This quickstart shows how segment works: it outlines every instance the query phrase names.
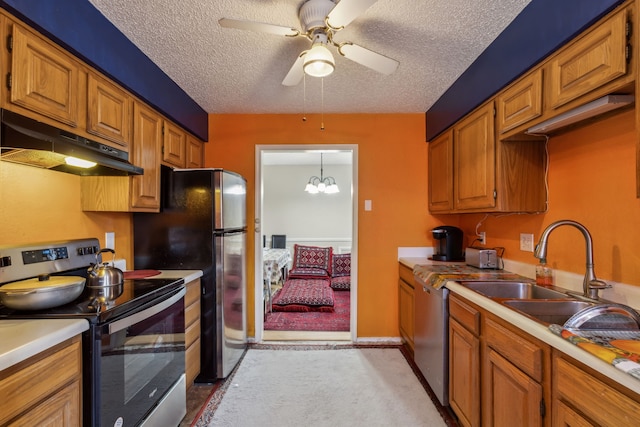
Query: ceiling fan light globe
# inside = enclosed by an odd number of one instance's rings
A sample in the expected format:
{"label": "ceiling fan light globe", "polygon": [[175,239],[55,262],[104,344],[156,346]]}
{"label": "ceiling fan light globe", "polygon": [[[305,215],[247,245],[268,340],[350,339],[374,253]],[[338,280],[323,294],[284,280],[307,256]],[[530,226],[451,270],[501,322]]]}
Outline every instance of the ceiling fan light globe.
{"label": "ceiling fan light globe", "polygon": [[324,182],[320,182],[317,187],[318,191],[321,192],[325,192],[326,188],[326,186]]}
{"label": "ceiling fan light globe", "polygon": [[329,75],[335,70],[335,61],[329,49],[321,43],[317,43],[305,54],[303,69],[306,74],[315,77],[324,77]]}
{"label": "ceiling fan light globe", "polygon": [[317,188],[313,183],[309,182],[306,186],[304,191],[311,193],[317,192]]}

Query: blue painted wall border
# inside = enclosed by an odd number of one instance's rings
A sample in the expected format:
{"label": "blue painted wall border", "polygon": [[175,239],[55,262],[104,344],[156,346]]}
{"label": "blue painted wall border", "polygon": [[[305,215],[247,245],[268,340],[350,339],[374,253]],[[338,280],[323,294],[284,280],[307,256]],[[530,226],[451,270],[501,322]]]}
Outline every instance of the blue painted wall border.
{"label": "blue painted wall border", "polygon": [[114,26],[87,0],[0,0],[0,6],[43,33],[135,94],[164,114],[203,140],[208,141],[208,114]]}
{"label": "blue painted wall border", "polygon": [[514,20],[433,105],[426,113],[426,136],[428,142],[543,59],[616,6],[625,0],[532,0]]}

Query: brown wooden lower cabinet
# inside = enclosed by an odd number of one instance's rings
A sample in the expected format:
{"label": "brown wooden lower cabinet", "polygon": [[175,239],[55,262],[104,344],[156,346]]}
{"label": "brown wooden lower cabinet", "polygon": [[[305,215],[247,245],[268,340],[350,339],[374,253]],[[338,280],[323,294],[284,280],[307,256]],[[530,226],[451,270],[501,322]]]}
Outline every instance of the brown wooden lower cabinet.
{"label": "brown wooden lower cabinet", "polygon": [[399,331],[401,336],[408,346],[410,351],[413,352],[414,348],[414,285],[413,270],[400,263],[399,268],[398,297],[399,303],[398,310]]}
{"label": "brown wooden lower cabinet", "polygon": [[640,395],[602,374],[596,370],[579,362],[484,309],[452,292],[449,300],[450,316],[449,330],[450,348],[450,404],[461,426],[545,426],[568,427],[599,426],[640,426]]}
{"label": "brown wooden lower cabinet", "polygon": [[640,426],[640,395],[636,394],[558,351],[554,350],[553,365],[553,396],[554,400],[553,411],[553,426]]}
{"label": "brown wooden lower cabinet", "polygon": [[449,398],[451,407],[457,415],[461,425],[467,427],[480,426],[480,351],[480,340],[452,317],[449,324],[449,340],[450,350],[449,363],[450,367],[449,386]]}
{"label": "brown wooden lower cabinet", "polygon": [[449,332],[450,369],[449,396],[452,409],[462,426],[550,426],[550,415],[546,409],[546,404],[550,399],[550,347],[456,294],[452,293],[449,300],[450,315]]}
{"label": "brown wooden lower cabinet", "polygon": [[41,353],[0,372],[0,395],[2,399],[0,414],[0,426],[22,426],[50,425],[55,426],[81,426],[81,392],[82,370],[81,337],[77,336]]}
{"label": "brown wooden lower cabinet", "polygon": [[186,346],[185,359],[186,382],[188,388],[192,385],[195,379],[200,372],[200,365],[201,361],[200,354],[201,345],[200,332],[201,324],[200,320],[201,312],[201,305],[200,301],[201,289],[201,282],[199,278],[186,284],[185,307],[185,348]]}

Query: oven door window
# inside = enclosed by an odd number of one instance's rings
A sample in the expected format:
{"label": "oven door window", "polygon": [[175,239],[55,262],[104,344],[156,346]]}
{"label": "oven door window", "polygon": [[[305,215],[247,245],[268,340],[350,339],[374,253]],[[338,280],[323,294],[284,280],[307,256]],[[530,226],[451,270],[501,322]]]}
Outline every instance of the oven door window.
{"label": "oven door window", "polygon": [[180,295],[175,295],[170,299],[141,311],[136,312],[105,326],[101,340],[100,379],[100,417],[102,426],[125,425],[136,425],[143,420],[185,371],[184,298]]}

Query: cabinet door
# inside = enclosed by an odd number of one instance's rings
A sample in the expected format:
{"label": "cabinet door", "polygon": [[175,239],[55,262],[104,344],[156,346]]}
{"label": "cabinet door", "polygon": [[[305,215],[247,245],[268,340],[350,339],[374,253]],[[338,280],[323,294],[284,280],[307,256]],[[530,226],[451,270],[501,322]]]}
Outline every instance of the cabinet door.
{"label": "cabinet door", "polygon": [[186,168],[200,168],[204,166],[204,144],[200,141],[193,137],[187,134],[186,161]]}
{"label": "cabinet door", "polygon": [[414,349],[414,289],[408,284],[404,280],[400,279],[399,282],[399,326],[401,335],[406,339],[407,343],[412,350]]}
{"label": "cabinet door", "polygon": [[479,339],[461,325],[454,319],[450,317],[449,328],[449,398],[451,407],[458,417],[461,425],[466,426],[480,426],[480,348]]}
{"label": "cabinet door", "polygon": [[131,125],[130,105],[131,101],[125,91],[90,72],[88,76],[87,111],[87,131],[92,134],[105,138],[117,144],[118,148],[128,151],[130,139]]}
{"label": "cabinet door", "polygon": [[483,382],[483,425],[498,427],[527,426],[542,426],[543,421],[541,410],[543,395],[542,386],[529,377],[493,350],[487,347],[485,355]]}
{"label": "cabinet door", "polygon": [[498,97],[496,106],[498,127],[500,134],[505,133],[510,130],[526,123],[542,114],[542,69],[539,69],[534,72],[522,78],[516,83],[501,93]]}
{"label": "cabinet door", "polygon": [[34,35],[17,25],[13,25],[13,34],[12,62],[11,73],[11,102],[15,104],[65,124],[75,127],[78,122],[78,105],[79,65],[72,58],[44,40]]}
{"label": "cabinet door", "polygon": [[494,120],[494,109],[492,101],[454,126],[454,209],[459,210],[465,210],[491,208],[495,207],[495,143]]}
{"label": "cabinet door", "polygon": [[454,208],[453,201],[453,131],[449,130],[436,138],[428,144],[428,166],[429,208],[430,212],[443,212],[450,211]]}
{"label": "cabinet door", "polygon": [[132,146],[131,162],[145,169],[143,175],[131,177],[131,208],[160,209],[160,171],[162,140],[162,120],[160,116],[148,107],[136,102],[134,106],[134,142]]}
{"label": "cabinet door", "polygon": [[78,380],[52,394],[49,398],[41,402],[37,405],[29,409],[29,411],[12,422],[8,426],[13,427],[52,426],[59,426],[72,427],[81,425],[80,410],[80,381]]}
{"label": "cabinet door", "polygon": [[186,133],[178,127],[166,121],[165,120],[162,151],[162,157],[163,161],[173,166],[180,168],[184,168],[186,163]]}
{"label": "cabinet door", "polygon": [[627,11],[622,11],[597,27],[585,36],[566,48],[548,64],[548,76],[549,80],[548,107],[557,108],[627,73],[627,61],[626,57],[627,41],[626,27],[627,23]]}
{"label": "cabinet door", "polygon": [[553,427],[593,427],[595,426],[571,408],[559,400],[554,400]]}

